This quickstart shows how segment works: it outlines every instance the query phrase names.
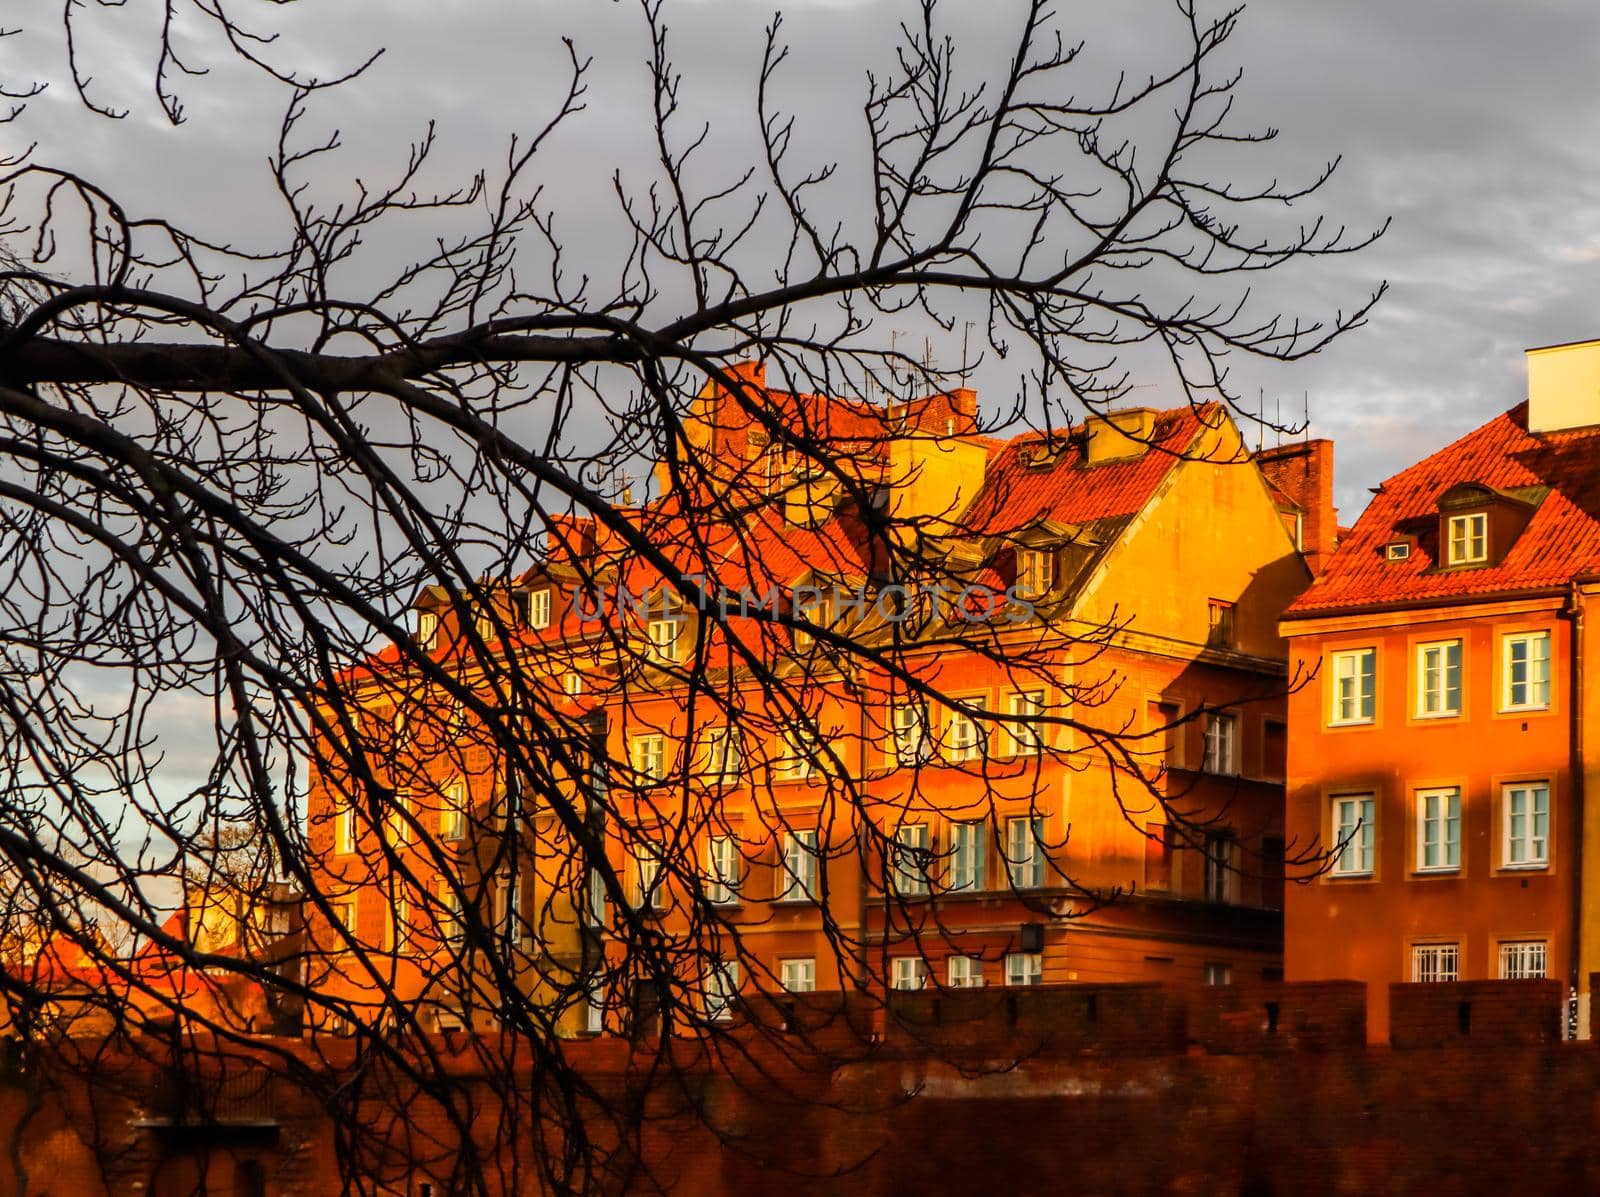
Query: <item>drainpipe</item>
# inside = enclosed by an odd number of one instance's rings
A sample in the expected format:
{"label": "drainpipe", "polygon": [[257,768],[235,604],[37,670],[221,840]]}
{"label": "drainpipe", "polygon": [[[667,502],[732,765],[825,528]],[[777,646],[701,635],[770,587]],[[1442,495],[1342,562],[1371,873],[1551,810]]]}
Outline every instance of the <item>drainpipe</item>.
{"label": "drainpipe", "polygon": [[[1583,872],[1585,809],[1583,694],[1584,603],[1578,581],[1573,580],[1563,615],[1571,621],[1569,644],[1569,759],[1573,815],[1572,825],[1573,848],[1570,854],[1572,878],[1569,984],[1571,994],[1579,994],[1580,966],[1583,923]],[[1591,993],[1591,1023],[1594,998]]]}

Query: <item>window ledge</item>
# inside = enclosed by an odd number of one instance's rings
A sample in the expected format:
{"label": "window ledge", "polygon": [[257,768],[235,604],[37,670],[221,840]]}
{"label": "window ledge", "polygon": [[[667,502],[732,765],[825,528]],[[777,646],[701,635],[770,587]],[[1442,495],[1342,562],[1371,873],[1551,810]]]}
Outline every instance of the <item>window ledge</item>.
{"label": "window ledge", "polygon": [[1374,877],[1375,871],[1370,869],[1358,871],[1330,871],[1327,878],[1332,881],[1355,880],[1369,880]]}
{"label": "window ledge", "polygon": [[1417,712],[1414,717],[1419,720],[1433,720],[1456,719],[1461,717],[1461,710],[1455,710],[1453,711],[1427,712]]}
{"label": "window ledge", "polygon": [[1445,876],[1459,876],[1462,872],[1461,866],[1457,865],[1449,866],[1418,866],[1413,871],[1413,875],[1426,877]]}
{"label": "window ledge", "polygon": [[1332,728],[1367,727],[1374,726],[1376,722],[1375,717],[1362,717],[1362,718],[1338,720],[1329,720],[1325,726]]}
{"label": "window ledge", "polygon": [[1499,867],[1500,871],[1520,873],[1548,871],[1550,867],[1549,860],[1529,862],[1504,863]]}
{"label": "window ledge", "polygon": [[1552,708],[1548,702],[1542,704],[1514,705],[1508,705],[1500,707],[1497,713],[1502,714],[1525,714],[1547,712]]}

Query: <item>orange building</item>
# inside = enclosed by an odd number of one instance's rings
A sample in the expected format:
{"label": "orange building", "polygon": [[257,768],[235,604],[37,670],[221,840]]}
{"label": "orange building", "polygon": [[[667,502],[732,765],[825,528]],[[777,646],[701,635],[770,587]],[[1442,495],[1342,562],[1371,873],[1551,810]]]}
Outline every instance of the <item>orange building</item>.
{"label": "orange building", "polygon": [[[1286,676],[1277,619],[1311,577],[1300,545],[1325,554],[1333,528],[1326,443],[1293,446],[1253,460],[1219,408],[1117,411],[1067,435],[981,436],[970,390],[880,407],[767,389],[759,366],[747,365],[739,396],[709,385],[657,480],[659,498],[624,513],[653,550],[645,555],[593,520],[553,520],[545,563],[474,601],[430,592],[418,603],[420,653],[389,650],[352,679],[349,721],[382,746],[376,792],[395,795],[388,809],[364,801],[330,707],[309,798],[310,838],[333,906],[310,919],[329,950],[317,987],[351,1000],[413,1002],[438,1024],[494,1022],[508,980],[562,1032],[607,1028],[640,1000],[640,935],[686,945],[681,969],[703,990],[699,1014],[716,1017],[735,991],[1148,979],[1226,982],[1280,971]],[[495,703],[474,698],[514,656],[524,705],[520,728],[542,747],[508,768]],[[488,914],[499,944],[453,941],[463,904]],[[705,601],[755,595],[758,607],[707,620]],[[355,943],[384,965],[347,971],[341,961]],[[923,603],[927,578],[958,591]],[[696,595],[676,573],[706,577]]]}
{"label": "orange building", "polygon": [[1388,1034],[1388,983],[1552,976],[1570,984],[1586,1024],[1587,972],[1594,967],[1593,873],[1584,878],[1584,797],[1599,758],[1583,682],[1600,663],[1584,627],[1600,572],[1600,342],[1529,351],[1530,400],[1384,482],[1317,582],[1293,604],[1283,622],[1294,676],[1309,679],[1291,698],[1287,827],[1292,853],[1320,847],[1332,853],[1322,874],[1290,889],[1285,910],[1287,979],[1352,978],[1370,983],[1373,1038]]}

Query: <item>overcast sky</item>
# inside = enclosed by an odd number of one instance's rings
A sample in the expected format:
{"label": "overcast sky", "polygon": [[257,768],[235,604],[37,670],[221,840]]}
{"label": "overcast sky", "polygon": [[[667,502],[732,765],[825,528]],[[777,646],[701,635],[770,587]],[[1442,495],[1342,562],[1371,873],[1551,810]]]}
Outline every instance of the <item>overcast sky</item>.
{"label": "overcast sky", "polygon": [[[1246,72],[1238,101],[1244,115],[1282,130],[1274,161],[1301,168],[1343,155],[1323,208],[1358,230],[1392,219],[1389,234],[1369,252],[1326,263],[1285,302],[1352,304],[1381,279],[1392,286],[1369,325],[1317,359],[1261,378],[1269,407],[1293,411],[1307,395],[1314,432],[1337,439],[1341,515],[1349,522],[1379,479],[1523,398],[1523,347],[1600,335],[1600,7],[1591,0],[1340,0],[1259,0],[1247,10],[1230,55]],[[396,159],[430,116],[438,122],[440,175],[503,157],[507,133],[538,124],[560,64],[563,33],[596,58],[590,109],[551,155],[543,180],[560,201],[571,237],[584,245],[591,214],[607,204],[608,171],[643,151],[638,7],[606,0],[304,0],[261,16],[282,28],[274,59],[331,72],[381,44],[389,51],[369,75],[313,119],[342,129],[345,148],[320,166],[319,184],[333,190]],[[58,3],[8,0],[5,20],[25,33],[0,43],[0,83],[37,78],[51,85],[16,124],[0,128],[13,148],[37,140],[36,160],[77,164],[128,197],[131,210],[176,210],[204,229],[248,239],[276,219],[264,166],[281,102],[201,38],[185,43],[212,75],[180,82],[191,120],[178,130],[163,123],[150,91],[149,12],[87,9],[80,35],[98,99],[132,112],[119,124],[85,118],[61,64]],[[783,6],[797,58],[789,95],[813,139],[850,148],[864,74],[907,6],[888,0],[793,0]],[[756,0],[668,0],[696,111],[747,129],[761,27],[774,6]],[[1110,62],[1143,44],[1164,4],[1081,5],[1062,0],[1059,8]],[[996,56],[1012,4],[950,4],[964,54]],[[730,159],[743,152],[732,137],[710,148]]]}

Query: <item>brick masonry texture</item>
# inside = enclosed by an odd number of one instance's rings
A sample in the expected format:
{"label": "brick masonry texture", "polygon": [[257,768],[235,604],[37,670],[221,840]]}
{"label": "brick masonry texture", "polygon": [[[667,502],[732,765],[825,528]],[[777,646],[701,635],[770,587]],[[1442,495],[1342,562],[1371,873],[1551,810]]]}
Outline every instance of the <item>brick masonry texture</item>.
{"label": "brick masonry texture", "polygon": [[[623,1152],[593,1192],[907,1194],[970,1193],[991,1180],[1011,1192],[1068,1192],[1078,1195],[1563,1194],[1600,1192],[1600,1047],[1561,1040],[1563,992],[1558,982],[1492,982],[1393,987],[1392,1045],[1365,1044],[1364,987],[1351,981],[1193,989],[1137,984],[905,995],[888,1012],[826,993],[751,1005],[744,1017],[772,1034],[734,1030],[746,1053],[707,1053],[682,1040],[677,1083],[651,1093],[636,1158]],[[0,1088],[0,1126],[8,1151],[0,1170],[0,1195],[241,1193],[252,1160],[273,1197],[346,1192],[335,1152],[355,1121],[379,1131],[386,1112],[405,1110],[407,1125],[388,1128],[389,1152],[364,1152],[361,1191],[447,1195],[458,1138],[438,1106],[402,1084],[361,1081],[362,1100],[331,1119],[305,1089],[281,1077],[262,1084],[271,1052],[313,1059],[298,1041],[264,1040],[259,1058],[234,1052],[221,1091],[234,1116],[226,1133],[162,1124],[172,1107],[147,1045],[100,1045],[92,1069],[41,1087],[45,1063],[8,1071]],[[511,1172],[512,1143],[472,1042],[461,1036],[428,1043],[472,1098],[491,1192],[540,1193],[536,1176]],[[651,1050],[616,1039],[570,1044],[571,1058],[602,1094],[624,1092],[652,1063]],[[349,1089],[350,1044],[326,1052],[325,1091]],[[262,1134],[252,1118],[270,1109],[273,1128]],[[25,1191],[12,1164],[27,1170]]]}

